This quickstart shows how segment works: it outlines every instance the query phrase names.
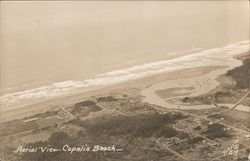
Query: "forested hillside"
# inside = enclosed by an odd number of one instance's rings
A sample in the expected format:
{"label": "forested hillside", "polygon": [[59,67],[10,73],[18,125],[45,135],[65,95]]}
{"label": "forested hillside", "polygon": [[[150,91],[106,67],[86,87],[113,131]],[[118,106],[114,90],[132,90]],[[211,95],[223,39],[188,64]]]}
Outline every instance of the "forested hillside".
{"label": "forested hillside", "polygon": [[[243,61],[243,65],[242,65],[227,72],[227,75],[232,77],[236,82],[236,88],[244,89],[246,88],[250,88],[250,58],[248,58],[244,60]],[[248,56],[250,57],[250,55]]]}

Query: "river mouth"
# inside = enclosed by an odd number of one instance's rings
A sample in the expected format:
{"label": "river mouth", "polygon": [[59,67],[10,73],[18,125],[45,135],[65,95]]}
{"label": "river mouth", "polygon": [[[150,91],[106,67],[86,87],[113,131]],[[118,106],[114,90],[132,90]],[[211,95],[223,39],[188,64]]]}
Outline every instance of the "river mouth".
{"label": "river mouth", "polygon": [[[168,108],[179,109],[196,109],[194,110],[208,109],[217,108],[213,103],[209,104],[204,102],[199,104],[195,103],[186,103],[189,102],[184,100],[190,97],[197,97],[210,94],[210,92],[217,89],[221,82],[217,81],[219,76],[225,74],[228,70],[236,67],[240,65],[239,60],[232,57],[230,59],[228,56],[227,61],[232,63],[228,64],[228,63],[223,64],[228,66],[219,67],[212,69],[196,68],[196,71],[200,72],[191,72],[189,76],[183,75],[184,73],[180,71],[178,73],[181,77],[174,80],[168,80],[157,83],[149,87],[142,90],[141,93],[144,97],[144,101],[153,104]],[[236,110],[247,112],[249,113],[250,107],[241,105],[236,108]],[[229,108],[235,106],[232,104],[225,105]]]}

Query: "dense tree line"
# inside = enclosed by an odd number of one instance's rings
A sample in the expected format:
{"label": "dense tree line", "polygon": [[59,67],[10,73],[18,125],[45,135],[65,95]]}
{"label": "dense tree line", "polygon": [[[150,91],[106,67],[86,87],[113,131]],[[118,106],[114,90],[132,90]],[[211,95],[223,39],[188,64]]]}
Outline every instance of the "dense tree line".
{"label": "dense tree line", "polygon": [[[73,123],[81,126],[83,130],[72,136],[71,136],[64,132],[54,132],[47,141],[40,141],[35,143],[31,143],[25,146],[28,147],[44,147],[49,146],[59,148],[66,144],[70,145],[71,147],[85,144],[92,145],[98,144],[103,145],[109,145],[113,144],[119,147],[125,148],[124,152],[120,153],[114,152],[77,152],[72,154],[70,153],[60,151],[52,153],[44,153],[40,152],[32,153],[24,153],[19,156],[19,161],[60,161],[64,160],[69,161],[100,161],[127,160],[126,157],[133,154],[136,160],[144,160],[149,158],[152,160],[163,160],[159,158],[167,158],[170,154],[167,150],[156,148],[159,147],[152,142],[145,141],[151,137],[163,137],[167,138],[175,136],[181,138],[188,138],[186,133],[175,130],[171,125],[177,120],[188,117],[180,113],[174,113],[160,114],[156,112],[150,112],[137,115],[111,117],[104,119],[98,119],[93,122],[81,122],[81,120],[75,120]],[[123,139],[122,143],[117,141]]]}
{"label": "dense tree line", "polygon": [[236,87],[241,89],[250,88],[250,58],[243,60],[243,65],[240,66],[228,71],[227,74],[227,75],[232,77],[236,82]]}

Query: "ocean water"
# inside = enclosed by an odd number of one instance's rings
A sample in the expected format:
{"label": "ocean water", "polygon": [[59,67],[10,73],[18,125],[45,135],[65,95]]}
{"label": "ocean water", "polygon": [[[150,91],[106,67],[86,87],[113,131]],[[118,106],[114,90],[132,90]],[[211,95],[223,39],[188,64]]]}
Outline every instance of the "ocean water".
{"label": "ocean water", "polygon": [[248,44],[249,36],[249,1],[204,1],[200,2],[194,1],[161,1],[151,2],[147,1],[129,2],[122,1],[116,2],[86,2],[82,1],[76,2],[1,2],[0,26],[1,30],[0,65],[0,99],[1,107],[10,107],[72,94],[74,92],[113,84],[144,77],[153,74],[202,65],[208,65],[211,59],[218,59],[218,64],[222,61],[224,49],[228,56],[244,51]]}
{"label": "ocean water", "polygon": [[128,81],[138,79],[156,74],[178,70],[182,69],[186,69],[195,67],[214,66],[223,66],[228,64],[227,60],[231,60],[232,57],[238,54],[243,53],[250,51],[250,41],[248,40],[236,43],[214,48],[206,49],[200,49],[200,50],[187,55],[176,58],[143,64],[127,68],[115,70],[101,74],[99,74],[92,78],[81,80],[69,80],[65,81],[57,82],[44,86],[27,90],[12,93],[8,94],[3,94],[0,99],[1,103],[6,106],[22,104],[29,102],[30,103],[51,98],[61,96],[69,95],[77,91],[92,87],[101,87],[111,85]]}

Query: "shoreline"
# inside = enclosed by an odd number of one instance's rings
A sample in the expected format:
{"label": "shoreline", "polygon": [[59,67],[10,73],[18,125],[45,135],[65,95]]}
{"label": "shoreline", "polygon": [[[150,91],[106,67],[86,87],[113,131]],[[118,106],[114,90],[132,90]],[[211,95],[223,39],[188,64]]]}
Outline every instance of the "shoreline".
{"label": "shoreline", "polygon": [[[223,82],[218,80],[220,76],[224,75],[229,70],[237,67],[242,64],[241,56],[245,56],[246,53],[242,53],[231,58],[227,58],[232,61],[227,67],[215,69],[215,70],[203,75],[190,78],[178,79],[173,81],[169,80],[154,85],[149,88],[142,90],[141,94],[145,97],[144,101],[153,104],[160,106],[166,107],[172,109],[178,109],[187,110],[191,109],[198,110],[216,108],[212,105],[201,104],[203,105],[198,105],[192,104],[188,105],[181,103],[175,100],[173,101],[171,100],[181,98],[195,97],[207,94],[215,90],[220,86],[223,85]],[[250,107],[245,106],[241,105],[236,108],[236,110],[247,112],[250,112]],[[230,107],[235,105],[231,104],[227,104]],[[180,93],[176,93],[175,89],[180,89],[176,92]],[[241,62],[241,64],[238,63]]]}
{"label": "shoreline", "polygon": [[[87,99],[92,96],[96,96],[118,90],[126,88],[136,88],[140,90],[143,96],[143,91],[152,89],[156,86],[162,86],[158,84],[163,84],[167,82],[174,82],[181,79],[185,81],[188,79],[195,79],[198,77],[207,77],[205,78],[211,77],[211,72],[214,83],[206,92],[201,92],[198,94],[204,94],[210,91],[215,89],[221,82],[217,80],[220,75],[225,74],[228,70],[236,67],[242,64],[241,60],[237,59],[240,55],[244,55],[246,53],[242,53],[235,56],[232,56],[229,61],[231,66],[221,65],[215,63],[215,65],[197,67],[180,69],[175,71],[159,73],[154,75],[142,78],[116,84],[104,87],[98,89],[94,89],[90,91],[81,92],[73,94],[73,95],[56,98],[53,98],[48,100],[44,100],[30,105],[26,105],[18,108],[10,109],[12,110],[1,111],[0,120],[2,122],[8,121],[14,118],[16,119],[21,118],[43,112],[50,110],[54,108],[59,105],[70,106],[70,105],[82,100]],[[166,103],[165,101],[163,105],[161,99],[160,101],[161,103],[152,101],[147,101],[147,98],[155,99],[157,96],[155,92],[151,91],[150,90],[149,95],[144,96],[147,102],[152,103],[158,105],[170,107],[170,104],[172,108],[180,108],[180,106]],[[201,105],[199,109],[206,109],[207,107],[205,104],[203,108]],[[231,62],[233,59],[234,63]]]}
{"label": "shoreline", "polygon": [[[197,52],[179,57],[171,59],[163,59],[159,61],[154,61],[147,63],[141,64],[126,68],[122,69],[117,69],[100,74],[94,76],[96,77],[80,80],[70,80],[59,82],[55,82],[51,84],[37,88],[1,95],[0,99],[2,107],[2,111],[11,109],[22,106],[26,106],[51,99],[56,99],[60,97],[72,96],[83,92],[101,88],[108,86],[112,86],[116,84],[119,84],[133,80],[140,79],[154,75],[159,74],[175,71],[197,67],[214,66],[224,66],[224,60],[230,57],[249,51],[249,41],[246,40],[235,43],[217,47],[206,49],[201,50]],[[226,62],[230,65],[230,62]]]}
{"label": "shoreline", "polygon": [[104,94],[109,93],[116,90],[120,90],[128,88],[136,88],[140,90],[147,88],[153,84],[155,84],[168,80],[173,80],[183,78],[191,78],[194,76],[201,75],[215,69],[221,67],[194,67],[196,68],[184,69],[175,71],[158,74],[151,76],[143,78],[137,80],[133,80],[122,83],[117,84],[99,89],[96,89],[92,91],[89,91],[76,94],[71,96],[67,96],[49,100],[44,101],[30,105],[17,108],[9,110],[3,111],[0,113],[2,114],[1,119],[2,122],[9,121],[10,117],[15,117],[15,119],[26,117],[32,115],[50,110],[51,110],[57,106],[60,105],[70,106],[70,105],[82,100],[88,99],[89,97]]}

